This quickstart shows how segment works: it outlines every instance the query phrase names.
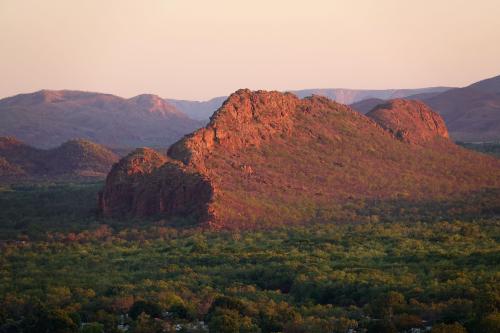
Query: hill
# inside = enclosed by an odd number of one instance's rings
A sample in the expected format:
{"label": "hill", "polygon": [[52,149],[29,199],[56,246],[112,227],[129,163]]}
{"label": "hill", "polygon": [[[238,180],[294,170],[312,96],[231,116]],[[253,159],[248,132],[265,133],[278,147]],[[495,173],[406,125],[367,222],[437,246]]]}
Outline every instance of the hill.
{"label": "hill", "polygon": [[442,115],[446,122],[452,136],[455,140],[472,142],[479,141],[500,141],[500,76],[478,82],[463,88],[453,89],[435,96],[428,98],[422,98],[425,102]]}
{"label": "hill", "polygon": [[34,181],[41,180],[67,179],[90,178],[104,178],[111,168],[112,164],[118,161],[118,156],[102,146],[86,140],[72,140],[65,143],[58,147],[47,150],[38,149],[27,145],[14,138],[8,137],[0,137],[0,181],[11,182],[26,180]]}
{"label": "hill", "polygon": [[[442,119],[426,106],[418,102],[397,100],[365,116],[345,106],[319,96],[301,99],[290,93],[240,90],[230,96],[205,127],[184,138],[169,148],[167,156],[162,156],[153,150],[145,149],[134,152],[115,165],[107,178],[106,184],[100,196],[100,210],[106,216],[149,216],[157,214],[173,217],[190,217],[194,223],[207,223],[214,227],[239,228],[318,220],[340,219],[357,205],[374,200],[379,202],[398,201],[419,204],[436,201],[472,199],[475,192],[498,188],[500,184],[500,161],[459,147],[450,141]],[[341,207],[350,207],[346,212]]]}
{"label": "hill", "polygon": [[111,147],[130,147],[134,148],[142,146],[161,147],[166,147],[188,133],[201,126],[200,122],[190,119],[176,108],[159,97],[154,95],[141,95],[128,99],[106,94],[67,90],[57,91],[44,90],[33,93],[18,95],[0,100],[0,136],[13,136],[30,145],[40,148],[52,148],[75,137],[87,139]]}
{"label": "hill", "polygon": [[366,115],[390,133],[397,139],[404,142],[416,144],[425,144],[432,141],[437,138],[449,139],[448,131],[442,118],[422,102],[402,99],[396,99],[377,106]]}

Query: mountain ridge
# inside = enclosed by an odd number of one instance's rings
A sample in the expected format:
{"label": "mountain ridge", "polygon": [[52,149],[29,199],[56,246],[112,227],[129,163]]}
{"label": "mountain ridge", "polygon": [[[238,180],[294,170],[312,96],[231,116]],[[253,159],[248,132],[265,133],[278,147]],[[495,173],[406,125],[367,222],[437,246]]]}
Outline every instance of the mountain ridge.
{"label": "mountain ridge", "polygon": [[146,94],[137,96],[127,99],[110,94],[65,90],[43,90],[32,93],[17,95],[0,100],[0,115],[2,119],[0,126],[0,135],[16,137],[23,141],[40,148],[50,148],[76,137],[88,139],[107,146],[116,147],[132,147],[145,146],[166,147],[184,135],[201,126],[200,122],[191,119],[158,96]]}
{"label": "mountain ridge", "polygon": [[[448,139],[446,127],[440,117],[426,106],[414,101],[395,100],[388,109],[397,128],[375,115],[366,116],[320,95],[300,99],[293,94],[242,89],[232,94],[212,117],[208,125],[186,136],[171,146],[166,156],[159,158],[154,151],[147,153],[162,161],[159,166],[143,158],[145,152],[135,151],[125,158],[145,167],[133,167],[147,172],[131,173],[125,163],[119,163],[110,173],[100,197],[99,206],[102,214],[109,217],[165,215],[168,219],[180,216],[214,228],[244,228],[330,218],[339,214],[338,209],[354,200],[390,200],[401,198],[415,202],[445,196],[469,195],[471,191],[500,187],[500,161],[460,148]],[[415,126],[415,120],[421,121],[421,125]]]}

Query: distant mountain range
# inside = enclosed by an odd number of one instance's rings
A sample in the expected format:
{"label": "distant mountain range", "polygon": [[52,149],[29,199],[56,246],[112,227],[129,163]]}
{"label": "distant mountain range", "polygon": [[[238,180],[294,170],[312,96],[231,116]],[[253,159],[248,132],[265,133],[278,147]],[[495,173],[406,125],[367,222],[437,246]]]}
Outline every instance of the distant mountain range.
{"label": "distant mountain range", "polygon": [[409,96],[420,94],[434,94],[444,92],[453,88],[449,87],[428,87],[430,88],[408,89],[397,89],[375,90],[353,89],[312,89],[289,91],[301,98],[315,95],[327,97],[339,103],[348,105],[362,100],[374,98],[386,100],[390,99],[405,98]]}
{"label": "distant mountain range", "polygon": [[40,148],[49,148],[57,146],[66,141],[77,138],[87,139],[111,147],[138,147],[143,146],[166,147],[188,133],[196,129],[202,125],[199,121],[193,120],[158,96],[152,95],[141,95],[128,99],[106,94],[66,90],[58,91],[43,90],[34,93],[22,94],[0,100],[0,136],[12,136],[30,145]]}
{"label": "distant mountain range", "polygon": [[0,137],[0,181],[42,180],[69,179],[73,180],[83,178],[104,178],[111,168],[112,164],[118,161],[119,156],[108,149],[102,146],[86,140],[72,140],[67,142],[56,148],[45,150],[32,147],[12,137]]}
{"label": "distant mountain range", "polygon": [[210,117],[222,104],[227,98],[227,96],[219,96],[206,101],[192,101],[186,100],[166,99],[166,102],[174,106],[181,111],[191,118],[194,119],[205,122],[207,122]]}
{"label": "distant mountain range", "polygon": [[[29,144],[39,148],[52,148],[74,138],[83,138],[114,148],[125,148],[148,147],[165,148],[185,135],[207,123],[210,117],[226,100],[225,96],[218,97],[205,101],[195,101],[171,99],[164,99],[158,96],[146,94],[127,99],[108,94],[65,90],[59,91],[44,90],[33,93],[22,94],[0,100],[0,136],[13,136]],[[500,76],[481,81],[464,88],[436,87],[413,89],[363,90],[349,89],[311,89],[291,91],[300,98],[313,95],[324,96],[343,104],[349,104],[361,113],[367,113],[376,106],[390,99],[405,98],[422,100],[443,116],[453,139],[461,141],[500,141]]]}

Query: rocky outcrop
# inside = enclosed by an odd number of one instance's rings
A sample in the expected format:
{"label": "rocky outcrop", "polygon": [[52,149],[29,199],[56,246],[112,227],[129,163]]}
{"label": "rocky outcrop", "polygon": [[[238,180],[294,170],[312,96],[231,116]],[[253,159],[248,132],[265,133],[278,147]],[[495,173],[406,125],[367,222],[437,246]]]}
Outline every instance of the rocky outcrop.
{"label": "rocky outcrop", "polygon": [[179,162],[163,156],[154,150],[146,148],[140,148],[129,154],[118,163],[114,165],[107,178],[105,188],[99,193],[99,205],[101,213],[105,216],[149,216],[163,214],[169,216],[182,216],[206,221],[210,220],[207,204],[212,200],[213,190],[210,181],[195,171],[188,168]]}
{"label": "rocky outcrop", "polygon": [[115,164],[108,175],[106,181],[106,186],[99,196],[99,204],[101,212],[107,216],[117,216],[126,212],[133,210],[134,198],[140,187],[142,187],[148,177],[161,166],[166,162],[166,158],[153,150],[146,148],[136,150]]}
{"label": "rocky outcrop", "polygon": [[173,158],[196,167],[203,167],[204,157],[216,147],[223,147],[228,152],[234,152],[244,147],[257,147],[275,136],[290,135],[293,127],[293,114],[301,102],[295,95],[289,93],[269,92],[259,91],[254,93],[246,89],[232,94],[218,111],[212,117],[210,122],[207,126],[180,140],[169,149],[168,155]]}
{"label": "rocky outcrop", "polygon": [[399,140],[411,143],[416,143],[420,144],[435,140],[437,138],[449,139],[448,131],[442,117],[436,113],[423,103],[415,100],[394,99],[383,104],[377,106],[366,115],[372,119]]}
{"label": "rocky outcrop", "polygon": [[[500,161],[467,151],[456,146],[447,138],[447,132],[441,118],[420,102],[396,100],[371,112],[370,117],[362,115],[348,107],[318,96],[301,99],[292,94],[275,92],[240,90],[230,96],[205,127],[185,137],[173,145],[165,156],[148,149],[137,150],[115,165],[109,175],[99,200],[101,213],[107,217],[126,216],[150,216],[161,215],[172,221],[178,217],[213,227],[242,228],[332,218],[334,207],[356,200],[393,198],[402,197],[420,200],[466,192],[480,188],[500,186]],[[493,170],[491,177],[482,177],[487,170]]]}

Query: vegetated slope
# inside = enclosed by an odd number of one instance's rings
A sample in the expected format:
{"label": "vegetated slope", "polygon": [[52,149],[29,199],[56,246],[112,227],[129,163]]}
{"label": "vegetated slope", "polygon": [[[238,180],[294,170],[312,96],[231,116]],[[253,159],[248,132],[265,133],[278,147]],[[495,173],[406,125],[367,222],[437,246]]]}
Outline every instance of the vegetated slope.
{"label": "vegetated slope", "polygon": [[75,91],[55,91],[43,90],[34,93],[18,95],[0,100],[0,136],[13,136],[30,145],[40,148],[51,148],[74,138],[83,138],[112,147],[130,147],[134,148],[143,146],[166,147],[188,133],[201,126],[200,122],[191,119],[156,95],[141,95],[128,99],[106,94]]}
{"label": "vegetated slope", "polygon": [[45,150],[39,149],[29,146],[14,138],[8,137],[0,137],[0,181],[6,181],[11,182],[23,180],[29,180],[33,181],[40,180],[54,179],[99,178],[104,178],[111,168],[112,165],[119,160],[117,155],[102,146],[86,140],[72,140],[67,142],[56,148]]}
{"label": "vegetated slope", "polygon": [[148,216],[158,214],[169,216],[190,216],[195,221],[217,227],[236,228],[314,220],[328,220],[341,218],[342,207],[364,200],[419,202],[460,199],[476,191],[499,188],[500,184],[500,161],[459,147],[450,141],[442,119],[423,104],[413,101],[396,100],[366,116],[324,97],[315,96],[301,100],[291,93],[240,90],[230,96],[205,127],[182,139],[170,148],[166,158],[150,150],[141,150],[131,154],[115,166],[110,173],[100,197],[100,210],[106,216]]}
{"label": "vegetated slope", "polygon": [[386,102],[387,101],[382,99],[376,98],[370,98],[351,104],[350,107],[359,112],[363,114],[367,114],[370,111],[377,106]]}
{"label": "vegetated slope", "polygon": [[227,96],[222,96],[220,97],[216,97],[206,101],[195,101],[185,100],[169,99],[165,99],[167,103],[173,105],[182,112],[191,118],[197,120],[206,122],[210,117],[223,103],[227,98]]}
{"label": "vegetated slope", "polygon": [[432,93],[448,91],[453,88],[447,87],[428,87],[430,88],[406,89],[392,89],[376,90],[354,89],[310,89],[291,91],[289,91],[301,98],[308,97],[314,95],[324,96],[343,104],[352,104],[364,100],[373,98],[385,100],[399,98],[404,98],[413,95],[427,93]]}
{"label": "vegetated slope", "polygon": [[476,141],[500,141],[500,76],[492,78],[478,82],[466,87],[462,88],[453,89],[433,97],[422,99],[429,105],[443,116],[454,140],[473,142]]}

